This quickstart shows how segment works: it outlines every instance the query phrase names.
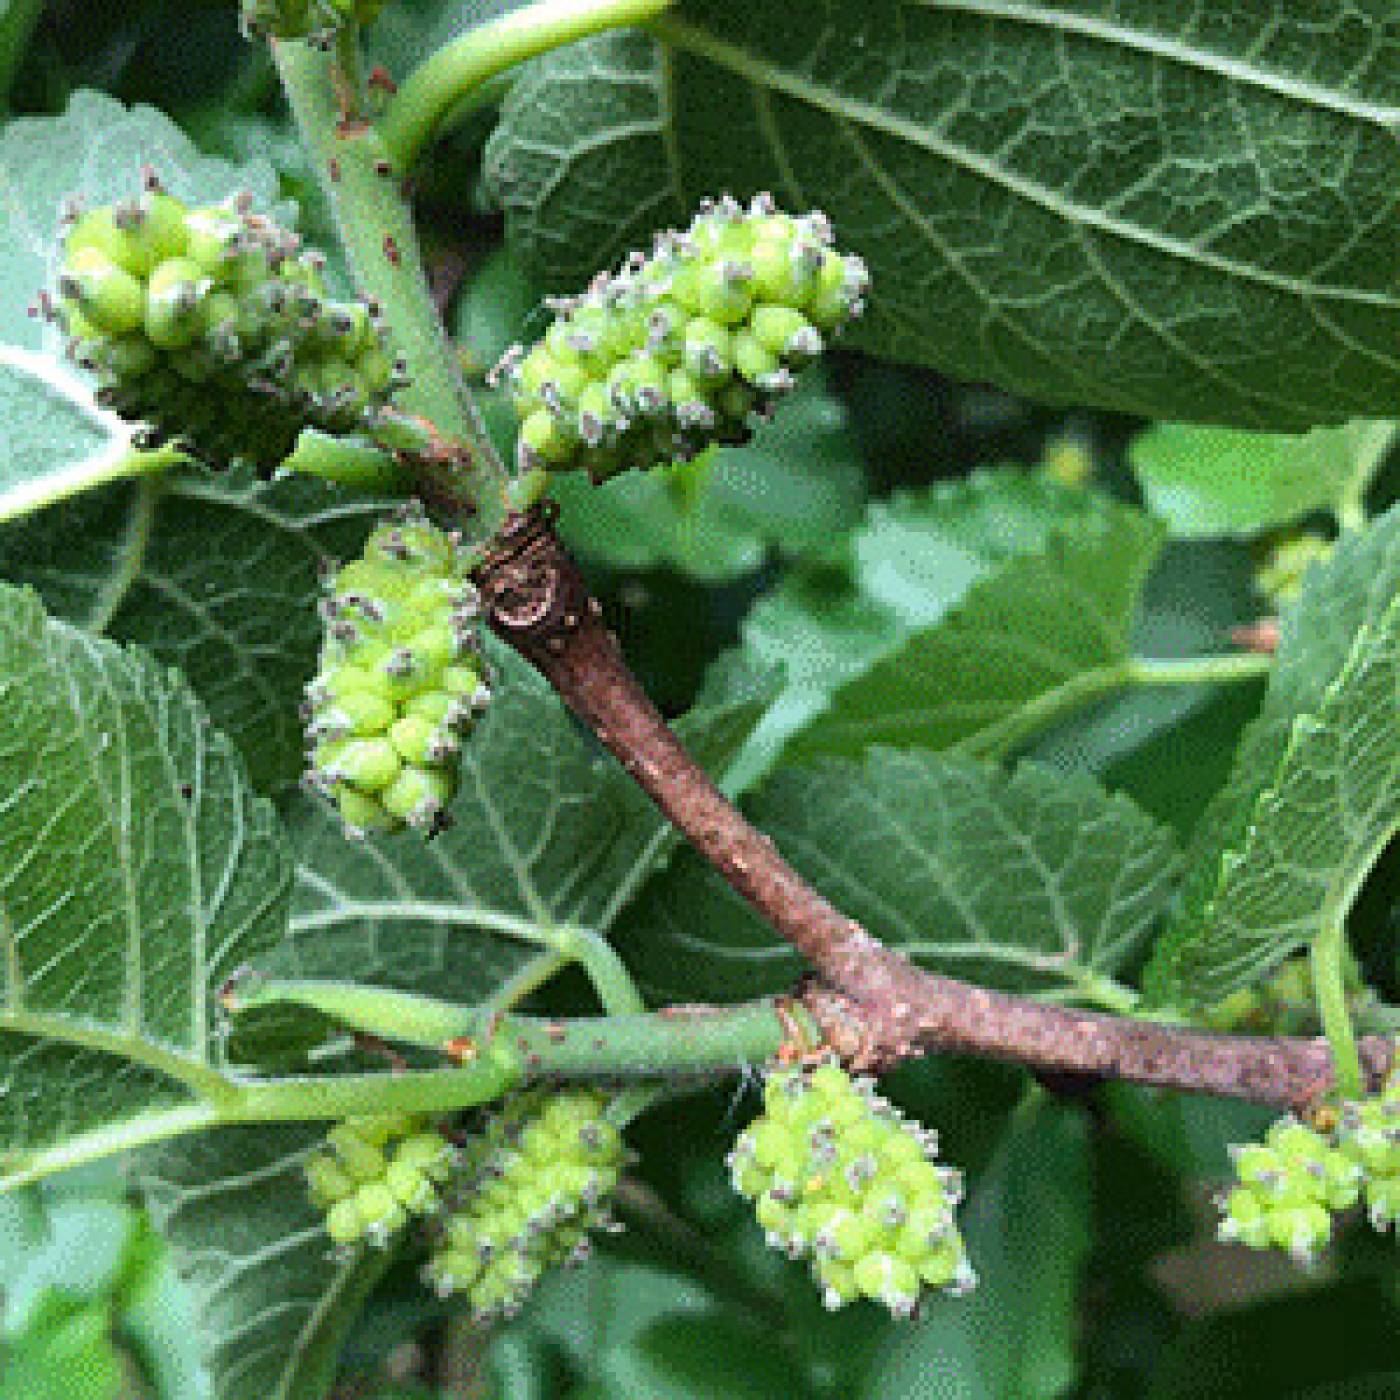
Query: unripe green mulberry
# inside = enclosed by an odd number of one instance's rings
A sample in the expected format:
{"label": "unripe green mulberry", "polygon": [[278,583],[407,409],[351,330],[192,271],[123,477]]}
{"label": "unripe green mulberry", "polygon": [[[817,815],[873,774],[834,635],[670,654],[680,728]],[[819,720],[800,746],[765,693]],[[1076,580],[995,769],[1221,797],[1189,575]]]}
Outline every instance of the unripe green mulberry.
{"label": "unripe green mulberry", "polygon": [[241,0],[240,26],[245,37],[287,40],[309,40],[322,45],[329,43],[346,23],[368,24],[375,18],[383,7],[384,0]]}
{"label": "unripe green mulberry", "polygon": [[446,808],[455,791],[462,742],[490,697],[474,626],[480,612],[477,594],[467,577],[457,538],[432,526],[416,503],[404,507],[396,520],[373,530],[360,557],[334,572],[321,608],[327,625],[317,675],[308,687],[305,714],[311,751],[307,785],[333,799],[351,835],[413,827],[431,834],[446,823]]}
{"label": "unripe green mulberry", "polygon": [[1312,564],[1324,562],[1334,551],[1334,543],[1311,531],[1285,534],[1272,544],[1263,560],[1255,570],[1254,587],[1276,607],[1291,605],[1301,594],[1304,576]]}
{"label": "unripe green mulberry", "polygon": [[1364,1100],[1343,1104],[1337,1137],[1339,1149],[1359,1170],[1363,1179],[1363,1195],[1371,1225],[1381,1231],[1400,1224],[1400,1066],[1399,1062],[1379,1094]]}
{"label": "unripe green mulberry", "polygon": [[542,1272],[555,1265],[576,1260],[587,1254],[589,1232],[610,1226],[607,1207],[627,1155],[617,1128],[605,1116],[607,1097],[591,1089],[538,1090],[517,1094],[465,1150],[456,1207],[445,1219],[442,1237],[424,1272],[425,1281],[443,1297],[462,1294],[479,1320],[511,1315],[520,1309]]}
{"label": "unripe green mulberry", "polygon": [[217,206],[192,209],[164,191],[149,169],[139,197],[72,215],[65,234],[55,300],[42,296],[39,303],[65,328],[70,356],[100,379],[99,399],[125,417],[148,423],[155,438],[186,437],[200,453],[220,462],[240,456],[267,468],[287,456],[303,426],[346,435],[371,425],[400,381],[375,317],[363,303],[330,300],[322,283],[320,254],[301,249],[297,236],[252,211],[245,196]]}
{"label": "unripe green mulberry", "polygon": [[441,1205],[440,1189],[451,1178],[457,1151],[439,1132],[407,1114],[356,1117],[341,1122],[327,1134],[326,1147],[307,1159],[304,1170],[312,1203],[325,1213],[327,1231],[336,1244],[347,1247],[364,1241],[382,1248],[412,1217],[433,1214]]}
{"label": "unripe green mulberry", "polygon": [[959,1173],[935,1165],[936,1135],[909,1123],[865,1080],[854,1080],[836,1063],[827,1063],[813,1070],[779,1070],[766,1079],[764,1112],[740,1135],[728,1160],[734,1188],[751,1201],[769,1242],[795,1258],[808,1257],[827,1307],[835,1309],[864,1296],[879,1301],[897,1317],[911,1316],[928,1290],[964,1293],[976,1282],[952,1213],[962,1194]]}
{"label": "unripe green mulberry", "polygon": [[1331,1238],[1334,1213],[1355,1204],[1361,1189],[1362,1169],[1327,1137],[1289,1115],[1271,1125],[1262,1143],[1236,1145],[1230,1148],[1238,1183],[1221,1198],[1223,1217],[1218,1229],[1219,1238],[1259,1249],[1284,1249],[1300,1263],[1311,1263]]}
{"label": "unripe green mulberry", "polygon": [[516,346],[497,370],[509,379],[520,427],[516,452],[522,473],[582,468],[598,481],[625,469],[692,457],[711,443],[742,443],[795,382],[795,374],[822,352],[824,336],[837,330],[862,310],[869,277],[860,258],[832,251],[830,223],[818,212],[797,219],[777,211],[770,196],[759,195],[746,209],[729,197],[707,204],[685,232],[661,235],[650,260],[635,254],[616,275],[601,275],[580,298],[557,303],[558,319],[528,354]]}

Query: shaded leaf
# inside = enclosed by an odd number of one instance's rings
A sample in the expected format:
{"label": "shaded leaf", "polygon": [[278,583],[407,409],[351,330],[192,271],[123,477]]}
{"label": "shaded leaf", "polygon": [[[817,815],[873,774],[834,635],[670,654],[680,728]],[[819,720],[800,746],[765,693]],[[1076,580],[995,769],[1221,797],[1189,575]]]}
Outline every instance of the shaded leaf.
{"label": "shaded leaf", "polygon": [[1148,517],[1124,507],[1110,507],[1102,521],[1077,523],[1071,532],[1050,534],[1043,552],[1011,559],[972,583],[960,601],[938,621],[909,635],[897,648],[836,691],[825,710],[795,739],[791,750],[798,755],[821,752],[855,753],[874,743],[943,748],[967,741],[979,752],[1000,753],[1012,745],[1038,713],[1070,699],[1104,695],[1131,683],[1129,636],[1141,590],[1160,547],[1162,532]]}
{"label": "shaded leaf", "polygon": [[706,1314],[685,1313],[657,1318],[626,1346],[616,1348],[603,1357],[602,1376],[608,1394],[646,1396],[650,1400],[768,1400],[779,1394],[791,1400],[806,1400],[813,1392],[794,1371],[792,1360],[774,1345],[774,1337],[754,1319],[715,1309]]}
{"label": "shaded leaf", "polygon": [[[1326,1288],[1200,1319],[1182,1330],[1160,1365],[1148,1395],[1149,1400],[1231,1400],[1244,1395],[1272,1395],[1284,1400],[1361,1400],[1361,1396],[1385,1396],[1385,1372],[1393,1370],[1400,1308],[1373,1282],[1357,1279]],[[1380,1381],[1378,1390],[1348,1388],[1348,1383],[1363,1379]]]}
{"label": "shaded leaf", "polygon": [[894,1332],[862,1395],[867,1400],[899,1400],[926,1392],[951,1400],[1048,1400],[1066,1394],[1076,1382],[1079,1363],[1079,1288],[1090,1245],[1090,1176],[1085,1123],[1080,1113],[1037,1096],[1014,1115],[989,1169],[980,1177],[960,1219],[966,1245],[980,1278],[977,1290],[965,1299],[933,1300],[920,1320]]}
{"label": "shaded leaf", "polygon": [[1123,8],[1027,5],[1003,0],[833,0],[811,13],[776,1],[686,0],[643,34],[610,35],[549,56],[513,87],[488,150],[487,175],[507,213],[509,238],[558,291],[571,292],[658,228],[685,220],[702,194],[770,189],[799,210],[819,204],[873,272],[872,312],[855,333],[859,344],[884,355],[929,363],[959,378],[994,381],[1033,398],[1280,429],[1391,411],[1400,391],[1400,246],[1392,236],[1400,188],[1400,155],[1392,136],[1399,109],[1400,17],[1384,6],[1327,12],[1303,0],[1204,15],[1164,0]]}
{"label": "shaded leaf", "polygon": [[[1010,776],[968,759],[873,749],[862,762],[826,758],[803,768],[782,769],[752,802],[751,818],[818,889],[881,940],[899,947],[919,964],[985,985],[1026,992],[1088,993],[1135,954],[1169,900],[1177,863],[1171,838],[1122,797],[1107,794],[1085,775],[1063,776],[1026,764]],[[687,854],[651,884],[624,920],[619,937],[630,966],[648,987],[669,1000],[724,999],[778,991],[800,975],[801,960],[709,869]]]}

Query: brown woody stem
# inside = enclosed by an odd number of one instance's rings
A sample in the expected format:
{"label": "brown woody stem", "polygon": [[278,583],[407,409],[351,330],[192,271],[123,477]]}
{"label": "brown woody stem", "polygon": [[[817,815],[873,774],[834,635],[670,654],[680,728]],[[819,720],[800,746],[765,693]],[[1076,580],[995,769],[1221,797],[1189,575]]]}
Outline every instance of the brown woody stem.
{"label": "brown woody stem", "polygon": [[[854,1067],[881,1067],[929,1049],[1011,1060],[1050,1074],[1111,1078],[1306,1109],[1334,1083],[1329,1048],[1323,1039],[1234,1037],[1045,1004],[928,973],[883,944],[815,891],[723,795],[676,738],[629,670],[579,571],[553,532],[551,514],[539,509],[509,518],[477,574],[487,615],[495,631],[538,669],[696,849],[814,967],[822,982],[808,990],[807,1003],[833,1047]],[[1377,1036],[1362,1044],[1362,1059],[1373,1082],[1383,1076],[1393,1054],[1389,1040]]]}

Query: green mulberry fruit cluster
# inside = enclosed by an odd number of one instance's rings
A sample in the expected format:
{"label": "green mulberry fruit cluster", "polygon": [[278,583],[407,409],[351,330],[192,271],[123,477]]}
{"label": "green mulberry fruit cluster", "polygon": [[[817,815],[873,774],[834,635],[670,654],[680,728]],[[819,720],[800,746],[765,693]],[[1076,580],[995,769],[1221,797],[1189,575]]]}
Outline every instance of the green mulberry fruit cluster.
{"label": "green mulberry fruit cluster", "polygon": [[315,1206],[325,1213],[326,1230],[336,1244],[345,1248],[363,1241],[382,1248],[414,1216],[429,1216],[441,1207],[440,1190],[453,1173],[457,1150],[438,1132],[410,1115],[376,1115],[346,1119],[328,1133],[325,1148],[313,1154],[303,1166],[310,1196]]}
{"label": "green mulberry fruit cluster", "polygon": [[384,0],[243,0],[240,15],[240,26],[245,37],[252,38],[288,40],[309,40],[319,45],[326,45],[346,23],[369,24],[383,8]]}
{"label": "green mulberry fruit cluster", "polygon": [[1355,1162],[1325,1135],[1287,1115],[1268,1129],[1263,1142],[1231,1146],[1230,1151],[1238,1183],[1221,1200],[1223,1216],[1217,1232],[1222,1240],[1238,1242],[1256,1249],[1283,1248],[1300,1263],[1311,1263],[1332,1237],[1333,1214],[1354,1204],[1360,1195],[1362,1172]]}
{"label": "green mulberry fruit cluster", "polygon": [[100,379],[99,399],[128,419],[147,422],[156,438],[185,436],[197,450],[219,461],[241,457],[268,468],[286,456],[305,425],[346,434],[368,425],[402,381],[375,315],[365,303],[330,299],[323,284],[321,254],[301,248],[296,235],[253,211],[246,195],[215,206],[191,208],[165,191],[148,167],[139,196],[68,217],[55,299],[41,296],[40,305],[64,327],[71,358]]}
{"label": "green mulberry fruit cluster", "polygon": [[522,474],[583,468],[598,482],[626,469],[691,458],[711,443],[742,443],[795,382],[795,374],[821,353],[824,339],[862,311],[869,278],[860,258],[835,252],[829,222],[820,212],[797,218],[777,211],[770,196],[758,195],[746,208],[730,197],[707,203],[686,231],[662,234],[650,259],[635,253],[616,275],[602,274],[580,297],[553,304],[559,315],[529,354],[515,346],[495,372],[507,377],[519,423],[517,454]]}
{"label": "green mulberry fruit cluster", "polygon": [[1343,1104],[1337,1136],[1338,1148],[1357,1164],[1363,1179],[1363,1196],[1371,1223],[1378,1232],[1400,1225],[1400,1066],[1399,1062],[1380,1093],[1364,1100]]}
{"label": "green mulberry fruit cluster", "polygon": [[797,1258],[807,1256],[828,1308],[836,1309],[863,1296],[881,1302],[897,1317],[911,1316],[928,1290],[964,1293],[976,1283],[953,1214],[962,1192],[959,1173],[935,1165],[936,1135],[909,1122],[865,1080],[854,1080],[834,1062],[809,1071],[784,1069],[768,1075],[764,1111],[739,1137],[728,1161],[735,1190],[755,1203],[757,1217],[771,1244]]}
{"label": "green mulberry fruit cluster", "polygon": [[480,613],[478,595],[467,577],[458,538],[431,525],[416,502],[371,532],[361,556],[332,573],[322,607],[326,627],[318,673],[308,687],[304,714],[311,751],[307,785],[333,800],[351,836],[412,827],[431,835],[445,824],[447,806],[456,789],[461,743],[491,696],[474,626]]}
{"label": "green mulberry fruit cluster", "polygon": [[511,1100],[464,1152],[458,1206],[445,1217],[442,1241],[425,1268],[425,1281],[442,1296],[463,1295],[479,1320],[512,1315],[522,1306],[541,1274],[554,1265],[579,1260],[587,1253],[589,1231],[608,1227],[607,1204],[626,1158],[619,1131],[605,1116],[606,1096],[592,1090],[529,1090]]}

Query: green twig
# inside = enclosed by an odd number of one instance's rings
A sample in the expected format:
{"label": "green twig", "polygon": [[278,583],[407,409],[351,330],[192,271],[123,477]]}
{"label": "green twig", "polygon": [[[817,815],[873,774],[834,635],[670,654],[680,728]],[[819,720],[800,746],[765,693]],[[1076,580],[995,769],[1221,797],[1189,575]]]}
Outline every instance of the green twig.
{"label": "green twig", "polygon": [[1168,687],[1239,683],[1266,677],[1273,661],[1267,654],[1243,652],[1209,656],[1161,659],[1134,657],[1081,672],[1055,688],[1039,695],[1001,721],[976,732],[954,747],[980,757],[998,757],[1083,707],[1135,687]]}
{"label": "green twig", "polygon": [[485,93],[484,83],[540,54],[610,29],[647,23],[668,9],[673,0],[541,0],[476,27],[436,51],[405,79],[378,124],[384,145],[397,167],[408,170],[429,142],[472,109]]}
{"label": "green twig", "polygon": [[1343,922],[1339,916],[1324,919],[1321,930],[1310,947],[1310,958],[1315,996],[1322,1027],[1332,1053],[1336,1089],[1342,1098],[1358,1098],[1364,1090],[1364,1077],[1347,999],[1345,976],[1347,950]]}
{"label": "green twig", "polygon": [[[818,1035],[801,1010],[790,1007],[781,1017],[772,1002],[758,1002],[734,1007],[705,1007],[566,1019],[500,1014],[493,1021],[491,1044],[503,1046],[528,1074],[573,1077],[643,1078],[732,1071],[773,1057],[785,1039],[785,1017],[796,1018],[815,1044]],[[425,1048],[438,1048],[483,1026],[482,1007],[457,1005],[414,993],[321,979],[258,979],[231,988],[224,996],[225,1009],[233,1015],[278,1004],[317,1011],[350,1029]]]}
{"label": "green twig", "polygon": [[404,361],[409,384],[397,397],[398,407],[427,421],[439,440],[440,451],[413,458],[421,492],[454,517],[468,539],[481,540],[493,535],[506,514],[508,477],[463,383],[457,361],[433,304],[401,172],[373,126],[346,105],[355,101],[358,62],[352,33],[346,30],[334,56],[300,42],[273,41],[274,58],[303,141],[331,207],[353,273],[360,288],[381,307],[394,350]]}
{"label": "green twig", "polygon": [[564,957],[578,964],[588,977],[604,1009],[612,1015],[639,1013],[646,1009],[644,1001],[624,963],[606,939],[591,929],[567,925],[545,930],[552,947]]}
{"label": "green twig", "polygon": [[486,1001],[477,1009],[480,1014],[491,1017],[515,1010],[526,998],[549,981],[568,965],[568,959],[557,951],[545,950],[532,956],[494,988]]}

